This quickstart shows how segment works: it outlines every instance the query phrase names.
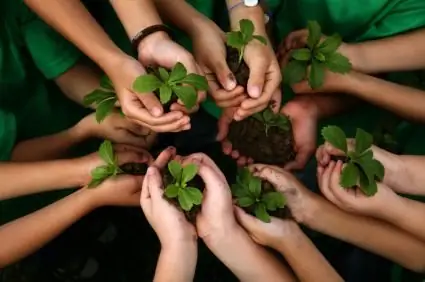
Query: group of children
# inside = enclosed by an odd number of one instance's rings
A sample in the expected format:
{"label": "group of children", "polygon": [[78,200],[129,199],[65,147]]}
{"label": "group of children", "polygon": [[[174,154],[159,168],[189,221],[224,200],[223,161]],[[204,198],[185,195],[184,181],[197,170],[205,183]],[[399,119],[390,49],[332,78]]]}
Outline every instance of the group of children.
{"label": "group of children", "polygon": [[[98,1],[7,0],[0,2],[0,179],[4,180],[0,190],[0,239],[0,277],[5,280],[18,281],[7,277],[7,267],[34,253],[85,216],[102,206],[141,206],[145,216],[160,240],[161,248],[154,281],[192,281],[194,277],[198,250],[197,237],[242,281],[402,281],[404,268],[412,272],[407,281],[416,281],[425,270],[425,230],[419,222],[425,208],[419,197],[425,195],[421,173],[424,166],[424,120],[425,92],[420,89],[423,77],[420,72],[425,66],[425,2],[421,0],[344,1],[328,0],[262,0],[257,6],[249,7],[239,0],[160,0],[130,1],[114,0],[104,4]],[[249,165],[256,175],[271,182],[286,197],[293,219],[284,220],[273,218],[271,223],[263,223],[233,205],[228,183],[220,169],[210,158],[200,153],[178,158],[174,148],[165,149],[155,160],[149,151],[157,138],[157,133],[192,131],[196,140],[195,115],[190,115],[178,101],[167,114],[154,94],[139,95],[130,89],[134,79],[145,72],[145,66],[154,65],[170,68],[177,62],[183,63],[190,73],[206,74],[209,84],[208,94],[200,93],[196,110],[203,111],[218,119],[217,128],[207,128],[222,145],[222,150],[242,166],[252,161],[236,152],[226,138],[229,124],[264,109],[271,101],[285,101],[280,111],[291,118],[297,158],[283,168],[258,164]],[[323,124],[338,124],[351,136],[358,127],[373,131],[385,117],[391,120],[395,115],[399,121],[391,133],[400,146],[396,154],[377,147],[372,148],[374,155],[385,167],[385,176],[375,196],[367,197],[357,190],[344,190],[339,184],[343,163],[332,159],[342,153],[327,143],[317,148],[319,130]],[[290,50],[305,47],[308,31],[304,29],[308,20],[318,20],[325,34],[339,33],[345,41],[338,50],[352,62],[353,69],[347,74],[326,73],[321,89],[312,90],[306,81],[281,89],[281,69]],[[162,198],[162,184],[158,172],[173,157],[183,163],[196,163],[206,186],[203,205],[195,226],[186,221],[181,213]],[[395,263],[392,270],[381,268],[388,275],[362,276],[360,269],[353,277],[337,267],[338,262],[327,260],[303,232],[300,225],[370,252]],[[256,33],[268,38],[268,45],[249,43],[243,58],[252,71],[246,89],[238,86],[226,62],[224,30],[238,29],[240,19],[250,19],[254,24]],[[145,177],[123,176],[108,180],[95,189],[87,189],[92,170],[103,163],[96,151],[97,139],[108,139],[114,143],[119,163],[140,162],[151,165]],[[84,96],[99,86],[103,72],[112,80],[124,117],[116,110],[101,123],[97,123],[91,109],[82,107]],[[152,26],[161,26],[163,21],[173,25],[173,39],[163,29],[141,38],[141,32]],[[263,246],[274,249],[283,255],[288,264],[283,264]],[[305,185],[292,174],[292,170],[304,170]],[[311,181],[316,179],[322,195],[312,192]],[[349,139],[346,144],[354,147],[353,140]],[[274,50],[273,42],[281,43]],[[349,266],[356,270],[356,261]]]}

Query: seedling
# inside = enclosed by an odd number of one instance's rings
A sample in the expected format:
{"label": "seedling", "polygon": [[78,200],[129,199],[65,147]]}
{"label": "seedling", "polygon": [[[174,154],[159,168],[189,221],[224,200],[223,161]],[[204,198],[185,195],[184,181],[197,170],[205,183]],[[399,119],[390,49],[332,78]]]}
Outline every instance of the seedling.
{"label": "seedling", "polygon": [[[327,38],[321,42],[322,33],[320,25],[315,21],[308,21],[308,32],[307,47],[295,50],[291,53],[291,60],[284,69],[284,78],[285,82],[291,85],[300,82],[308,77],[308,81],[311,88],[314,89],[320,88],[324,82],[325,73],[326,69],[332,72],[344,74],[349,72],[352,66],[350,62],[347,58],[337,51],[342,43],[341,35],[335,34]],[[309,68],[311,73],[308,74]]]}
{"label": "seedling", "polygon": [[104,141],[99,148],[98,153],[100,157],[106,164],[95,168],[91,172],[92,179],[87,188],[95,188],[108,178],[116,176],[125,172],[119,167],[117,158],[114,152],[112,144],[110,141]]}
{"label": "seedling", "polygon": [[266,109],[253,115],[252,117],[263,123],[265,128],[265,133],[268,137],[268,132],[271,127],[277,127],[285,131],[288,131],[290,127],[289,126],[289,119],[285,116],[278,113],[277,114],[273,112],[270,108],[266,108]]}
{"label": "seedling", "polygon": [[96,105],[96,119],[98,123],[102,122],[114,109],[116,104],[118,100],[112,83],[108,77],[102,76],[100,84],[100,88],[96,89],[84,97],[83,104],[88,107],[94,104]]}
{"label": "seedling", "polygon": [[232,194],[236,199],[237,205],[253,213],[256,217],[264,222],[268,223],[271,221],[270,212],[274,212],[285,207],[286,201],[285,197],[281,193],[274,191],[266,191],[263,186],[264,182],[260,178],[253,176],[251,172],[246,168],[242,168],[239,173],[236,180],[236,184],[232,184]]}
{"label": "seedling", "polygon": [[201,205],[203,196],[201,191],[197,188],[188,186],[188,182],[195,178],[197,174],[198,168],[195,164],[189,164],[183,167],[181,164],[174,160],[168,163],[168,169],[173,179],[172,183],[171,183],[166,186],[164,195],[168,198],[173,199],[177,198],[178,202],[180,206],[184,211],[188,212],[196,205]]}
{"label": "seedling", "polygon": [[346,136],[342,129],[336,126],[328,126],[322,129],[322,135],[324,139],[336,148],[345,153],[346,157],[345,164],[346,164],[342,171],[340,181],[340,185],[345,188],[355,188],[358,186],[366,196],[372,196],[376,194],[377,190],[377,181],[381,181],[384,177],[385,171],[384,166],[378,160],[374,159],[371,147],[373,143],[373,139],[372,135],[359,128],[356,133],[355,140],[355,147],[354,151],[349,151],[347,145]]}
{"label": "seedling", "polygon": [[196,105],[197,99],[197,91],[204,91],[208,90],[208,83],[205,77],[193,73],[189,74],[183,64],[177,63],[170,72],[161,67],[151,73],[137,77],[132,86],[134,91],[140,93],[148,93],[157,91],[162,104],[166,104],[172,100],[174,94],[177,98],[181,100],[187,109],[191,109]]}
{"label": "seedling", "polygon": [[262,36],[258,35],[254,35],[255,27],[251,20],[243,19],[239,21],[240,30],[238,31],[229,32],[226,34],[227,40],[227,45],[238,50],[239,54],[239,64],[241,63],[243,58],[246,46],[253,40],[257,40],[263,44],[267,46],[267,39]]}

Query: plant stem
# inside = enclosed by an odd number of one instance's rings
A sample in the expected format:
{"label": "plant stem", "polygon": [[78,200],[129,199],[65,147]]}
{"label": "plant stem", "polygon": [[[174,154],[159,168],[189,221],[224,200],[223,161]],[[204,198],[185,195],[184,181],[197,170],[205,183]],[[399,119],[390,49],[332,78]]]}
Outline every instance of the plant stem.
{"label": "plant stem", "polygon": [[240,51],[239,56],[239,61],[238,59],[239,65],[240,65],[243,59],[244,55],[245,46],[243,46]]}

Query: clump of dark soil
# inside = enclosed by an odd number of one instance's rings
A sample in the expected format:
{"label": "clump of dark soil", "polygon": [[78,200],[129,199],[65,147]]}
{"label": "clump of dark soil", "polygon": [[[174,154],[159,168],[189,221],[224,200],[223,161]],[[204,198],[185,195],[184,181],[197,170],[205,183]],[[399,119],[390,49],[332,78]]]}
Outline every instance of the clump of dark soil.
{"label": "clump of dark soil", "polygon": [[[276,211],[268,211],[271,217],[272,216],[284,219],[288,219],[292,218],[292,215],[287,205],[285,207],[281,209],[277,209]],[[262,180],[262,183],[263,193],[271,192],[276,191],[272,184],[269,182],[265,180]]]}
{"label": "clump of dark soil", "polygon": [[120,168],[125,174],[134,175],[145,175],[147,171],[148,167],[149,166],[145,163],[128,163],[121,165]]}
{"label": "clump of dark soil", "polygon": [[283,165],[295,159],[294,142],[291,126],[287,131],[275,126],[269,128],[266,135],[266,127],[262,122],[252,117],[249,117],[239,122],[233,121],[230,125],[229,132],[227,138],[231,143],[233,149],[238,151],[243,156],[252,158],[256,163],[260,163],[276,165]]}
{"label": "clump of dark soil", "polygon": [[[180,206],[177,198],[173,198],[171,199],[164,196],[166,200],[170,202],[174,205],[185,214],[186,217],[189,222],[194,223],[196,222],[196,217],[201,208],[201,205],[194,205],[190,211],[188,212],[183,210]],[[204,191],[205,185],[202,179],[202,178],[197,175],[192,179],[192,180],[187,183],[187,186],[190,187],[198,188],[202,192]],[[166,168],[163,173],[163,184],[164,188],[168,186],[169,184],[173,183],[174,179],[170,172]]]}
{"label": "clump of dark soil", "polygon": [[239,53],[237,49],[227,46],[226,48],[227,56],[226,60],[229,67],[232,72],[236,78],[237,84],[247,89],[247,85],[249,77],[249,69],[247,65],[244,61],[243,59],[241,63],[239,63]]}

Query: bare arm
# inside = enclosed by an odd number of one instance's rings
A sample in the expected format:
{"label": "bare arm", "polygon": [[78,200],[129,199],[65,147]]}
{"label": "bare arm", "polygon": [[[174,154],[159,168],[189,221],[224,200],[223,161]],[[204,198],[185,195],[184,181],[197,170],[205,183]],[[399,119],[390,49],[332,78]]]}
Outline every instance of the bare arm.
{"label": "bare arm", "polygon": [[400,155],[399,158],[402,163],[402,173],[398,174],[404,181],[398,181],[398,186],[394,189],[399,193],[415,195],[425,195],[425,186],[424,188],[425,178],[424,172],[425,166],[425,156]]}
{"label": "bare arm", "polygon": [[239,0],[226,0],[226,2],[228,9],[235,7],[229,11],[230,22],[232,30],[239,30],[239,21],[243,19],[248,19],[252,21],[255,27],[255,31],[259,34],[265,36],[266,32],[264,12],[259,4],[255,7],[247,7],[244,5],[240,5],[237,7],[234,6],[242,2]]}
{"label": "bare arm", "polygon": [[304,282],[327,281],[331,282],[334,281],[344,281],[317,249],[307,236],[306,236],[295,222],[286,223],[290,230],[275,248],[282,254],[293,270],[299,280]]}
{"label": "bare arm", "polygon": [[0,227],[0,239],[2,243],[0,250],[0,269],[19,260],[27,256],[37,250],[57,236],[67,228],[92,210],[93,206],[84,191],[80,190],[61,200],[36,212],[4,225]]}

